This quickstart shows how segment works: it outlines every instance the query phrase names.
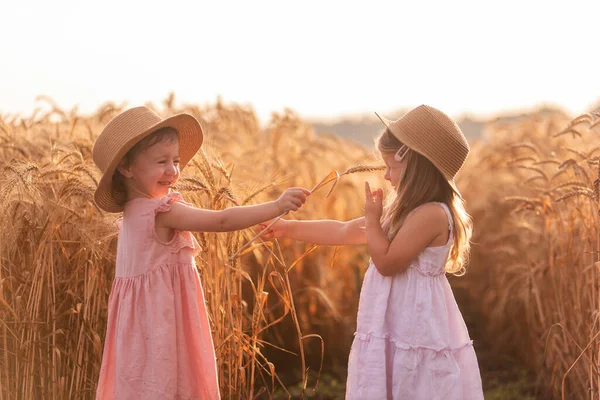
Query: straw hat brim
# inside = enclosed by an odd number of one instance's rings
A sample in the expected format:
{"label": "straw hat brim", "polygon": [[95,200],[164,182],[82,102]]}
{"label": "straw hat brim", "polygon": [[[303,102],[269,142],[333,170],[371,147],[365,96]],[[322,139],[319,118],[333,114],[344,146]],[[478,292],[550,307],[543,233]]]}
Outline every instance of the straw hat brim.
{"label": "straw hat brim", "polygon": [[[427,158],[427,156],[416,150],[407,144],[407,140],[402,131],[403,130],[394,129],[392,121],[386,118],[375,112],[377,116],[389,131],[399,140],[409,148]],[[454,178],[450,178],[446,177],[448,183],[452,189],[458,196],[462,198],[462,196],[456,185]]]}
{"label": "straw hat brim", "polygon": [[169,127],[177,130],[179,141],[180,169],[182,170],[193,157],[200,148],[203,142],[203,131],[199,122],[192,116],[188,114],[182,113],[167,118],[138,134],[122,145],[114,155],[110,155],[111,161],[102,176],[94,195],[94,201],[100,208],[108,212],[117,213],[123,211],[123,206],[119,205],[115,200],[112,185],[112,178],[119,164],[127,152],[132,148],[141,140],[152,133],[162,128]]}

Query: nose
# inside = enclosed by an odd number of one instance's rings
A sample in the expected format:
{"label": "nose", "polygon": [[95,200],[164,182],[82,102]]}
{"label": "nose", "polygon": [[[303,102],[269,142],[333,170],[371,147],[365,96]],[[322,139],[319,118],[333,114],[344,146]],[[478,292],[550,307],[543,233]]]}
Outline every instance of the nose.
{"label": "nose", "polygon": [[166,168],[165,174],[166,173],[168,175],[176,175],[178,172],[178,166],[173,163],[169,163]]}

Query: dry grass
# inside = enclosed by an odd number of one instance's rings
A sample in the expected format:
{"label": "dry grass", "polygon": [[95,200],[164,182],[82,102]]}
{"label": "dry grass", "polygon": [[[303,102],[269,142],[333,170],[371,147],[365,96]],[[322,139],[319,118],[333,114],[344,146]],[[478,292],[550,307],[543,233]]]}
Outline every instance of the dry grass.
{"label": "dry grass", "polygon": [[[123,107],[108,104],[89,117],[58,109],[49,100],[52,111],[26,119],[6,118],[0,121],[0,167],[4,169],[0,182],[0,209],[3,227],[0,237],[1,266],[0,271],[0,399],[34,398],[38,399],[93,398],[100,366],[107,313],[106,306],[114,272],[116,233],[114,222],[117,216],[104,214],[92,204],[92,195],[99,176],[90,159],[93,142],[101,127]],[[284,244],[284,248],[260,245],[241,258],[230,258],[252,234],[252,230],[225,234],[197,234],[204,251],[197,260],[207,299],[218,360],[221,390],[225,399],[253,398],[286,386],[293,370],[319,369],[324,361],[329,365],[339,356],[333,347],[325,354],[323,341],[332,342],[340,326],[347,326],[349,340],[358,284],[357,249],[304,251],[299,244]],[[204,110],[194,106],[174,111],[172,98],[168,98],[160,111],[165,114],[187,110],[201,120],[207,131],[204,147],[184,172],[179,189],[187,200],[199,206],[214,209],[269,200],[279,195],[288,186],[312,187],[333,169],[344,170],[370,159],[368,152],[334,137],[318,137],[290,111],[274,116],[267,129],[260,129],[253,112],[239,107],[226,107],[219,103]],[[325,200],[325,189],[316,192],[299,216],[350,218],[360,215],[362,178],[350,175],[341,179],[335,193]],[[333,253],[349,263],[340,270],[320,266],[330,264]],[[316,383],[307,381],[303,373],[305,388]],[[337,327],[331,324],[332,317],[340,323]]]}
{"label": "dry grass", "polygon": [[464,279],[456,282],[469,290],[472,298],[486,317],[486,330],[499,350],[515,354],[537,372],[541,398],[599,398],[600,376],[597,366],[600,348],[598,311],[599,307],[599,218],[598,189],[600,182],[597,145],[597,116],[580,117],[571,122],[563,115],[545,116],[536,116],[505,126],[491,126],[486,140],[477,144],[461,178],[461,186],[467,195],[468,207],[476,223],[471,269]]}
{"label": "dry grass", "polygon": [[[458,180],[475,222],[473,254],[468,274],[452,283],[467,290],[478,311],[485,315],[485,329],[500,351],[514,354],[536,371],[541,398],[597,398],[600,384],[599,363],[599,222],[598,206],[600,149],[595,138],[600,128],[597,116],[583,116],[571,121],[562,114],[529,117],[508,125],[490,125],[485,138],[472,145],[472,155]],[[94,138],[105,123],[123,107],[108,103],[90,117],[57,108],[48,98],[49,111],[35,113],[31,118],[0,117],[0,217],[4,228],[0,233],[0,400],[28,398],[44,399],[93,398],[100,364],[106,319],[106,306],[114,272],[116,235],[115,216],[101,213],[90,200],[99,175],[90,157]],[[334,371],[345,364],[354,331],[358,294],[368,258],[365,247],[321,248],[286,240],[264,243],[258,239],[239,257],[231,257],[258,232],[248,231],[218,234],[196,234],[204,250],[197,260],[206,295],[218,360],[222,397],[241,400],[267,396],[297,382],[299,370],[305,392],[317,383],[307,371]],[[315,136],[310,128],[290,111],[274,114],[267,127],[261,128],[252,110],[218,103],[208,107],[187,106],[176,108],[171,96],[158,109],[165,115],[186,110],[196,116],[207,130],[205,146],[186,169],[178,187],[187,200],[199,206],[216,209],[274,199],[288,186],[313,187],[327,175],[333,180],[315,192],[302,210],[289,217],[350,219],[362,215],[364,178],[383,186],[379,173],[360,166],[377,164],[369,151],[332,136]]]}

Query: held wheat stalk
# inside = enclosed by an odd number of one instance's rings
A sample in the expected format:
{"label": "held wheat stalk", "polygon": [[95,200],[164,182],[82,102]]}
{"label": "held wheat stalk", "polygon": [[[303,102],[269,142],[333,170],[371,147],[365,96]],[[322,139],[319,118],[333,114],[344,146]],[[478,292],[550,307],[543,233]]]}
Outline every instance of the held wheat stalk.
{"label": "held wheat stalk", "polygon": [[[372,172],[384,169],[386,167],[380,166],[356,166],[348,169],[343,173],[341,174],[334,170],[332,171],[318,183],[315,186],[310,192],[311,194],[322,187],[333,181],[334,183],[325,197],[328,198],[339,181],[342,176],[360,172]],[[277,222],[290,212],[289,211],[282,214],[269,223],[266,227],[253,237],[243,246],[230,256],[230,259],[234,259],[250,246],[253,242],[261,236],[273,226]]]}

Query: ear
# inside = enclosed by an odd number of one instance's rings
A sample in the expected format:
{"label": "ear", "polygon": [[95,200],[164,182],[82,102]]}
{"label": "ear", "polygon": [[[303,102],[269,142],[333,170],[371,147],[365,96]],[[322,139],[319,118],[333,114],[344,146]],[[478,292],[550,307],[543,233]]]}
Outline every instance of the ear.
{"label": "ear", "polygon": [[131,170],[131,165],[127,165],[127,163],[123,160],[122,160],[117,167],[117,170],[126,178],[132,178],[133,174]]}

